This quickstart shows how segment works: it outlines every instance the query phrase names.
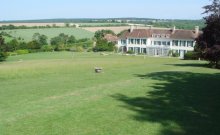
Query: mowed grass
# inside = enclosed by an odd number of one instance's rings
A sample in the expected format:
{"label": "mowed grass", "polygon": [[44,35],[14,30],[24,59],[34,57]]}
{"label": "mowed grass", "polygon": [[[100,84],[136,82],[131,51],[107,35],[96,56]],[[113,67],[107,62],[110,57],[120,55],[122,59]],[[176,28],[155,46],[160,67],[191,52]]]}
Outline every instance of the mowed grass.
{"label": "mowed grass", "polygon": [[[50,134],[55,135],[146,135],[219,135],[220,105],[219,90],[220,74],[220,70],[210,69],[205,67],[206,62],[196,61],[185,61],[172,58],[148,58],[129,56],[122,56],[116,55],[102,56],[97,53],[83,53],[55,52],[51,53],[39,53],[9,57],[8,61],[0,64],[0,135],[46,135]],[[104,72],[99,74],[94,73],[94,67],[104,67]]]}
{"label": "mowed grass", "polygon": [[77,39],[88,38],[92,38],[94,35],[94,33],[88,31],[83,29],[77,28],[45,28],[41,29],[25,29],[9,30],[4,30],[4,32],[6,32],[14,37],[19,38],[19,37],[23,39],[25,40],[23,41],[31,41],[34,34],[34,33],[38,33],[46,35],[48,38],[48,42],[52,38],[59,35],[61,33],[67,34],[68,35],[72,35],[76,37]]}

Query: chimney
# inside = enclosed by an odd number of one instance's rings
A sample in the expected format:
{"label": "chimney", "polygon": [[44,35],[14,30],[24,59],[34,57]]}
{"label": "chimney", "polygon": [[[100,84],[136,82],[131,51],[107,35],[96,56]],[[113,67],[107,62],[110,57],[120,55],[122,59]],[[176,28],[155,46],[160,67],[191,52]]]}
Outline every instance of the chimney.
{"label": "chimney", "polygon": [[199,26],[195,26],[195,34],[198,35],[199,33]]}
{"label": "chimney", "polygon": [[176,30],[176,27],[174,25],[172,29],[172,34],[174,34]]}
{"label": "chimney", "polygon": [[134,25],[131,25],[130,28],[130,33],[132,33],[134,29]]}

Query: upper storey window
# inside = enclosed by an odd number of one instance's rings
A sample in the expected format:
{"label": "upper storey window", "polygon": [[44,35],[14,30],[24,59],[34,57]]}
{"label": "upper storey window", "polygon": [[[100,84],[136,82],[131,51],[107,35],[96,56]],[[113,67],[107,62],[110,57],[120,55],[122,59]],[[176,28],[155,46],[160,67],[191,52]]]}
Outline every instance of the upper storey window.
{"label": "upper storey window", "polygon": [[170,38],[170,35],[168,34],[152,34],[152,37],[155,38]]}

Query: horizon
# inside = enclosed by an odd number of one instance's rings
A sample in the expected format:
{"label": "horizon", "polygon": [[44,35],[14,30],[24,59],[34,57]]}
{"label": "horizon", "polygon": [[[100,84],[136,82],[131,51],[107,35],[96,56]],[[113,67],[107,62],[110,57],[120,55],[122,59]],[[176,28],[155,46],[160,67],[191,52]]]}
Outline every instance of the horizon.
{"label": "horizon", "polygon": [[[1,24],[3,22],[18,22],[22,21],[20,22],[25,21],[34,21],[49,20],[82,20],[80,19],[85,20],[90,20],[95,19],[100,20],[104,19],[102,20],[113,19],[150,19],[155,20],[153,19],[158,20],[193,20],[191,21],[203,20],[203,18],[199,19],[174,19],[176,18],[172,19],[156,18],[146,18],[130,17],[121,17],[117,18],[48,18],[40,19],[42,18],[36,19],[28,19],[22,20],[24,19],[10,20],[0,20]],[[91,23],[93,23],[92,21]]]}
{"label": "horizon", "polygon": [[115,0],[104,2],[100,0],[88,1],[83,0],[79,1],[75,1],[65,0],[61,1],[57,0],[52,1],[52,0],[45,1],[39,0],[35,0],[30,3],[28,0],[24,0],[16,1],[8,0],[1,3],[2,7],[0,10],[0,21],[38,20],[53,19],[101,19],[124,18],[148,18],[153,19],[176,20],[199,20],[204,18],[202,7],[210,3],[210,1],[208,0],[203,1],[197,0],[192,1],[190,0],[181,1],[169,0],[165,2],[161,0],[153,1],[135,0],[137,1],[119,1],[119,2]]}

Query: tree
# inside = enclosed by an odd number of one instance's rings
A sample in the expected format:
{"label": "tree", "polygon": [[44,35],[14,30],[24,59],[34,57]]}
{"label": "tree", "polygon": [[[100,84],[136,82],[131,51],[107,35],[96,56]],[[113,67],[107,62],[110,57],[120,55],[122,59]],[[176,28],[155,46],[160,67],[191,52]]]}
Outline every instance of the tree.
{"label": "tree", "polygon": [[38,33],[35,33],[32,38],[34,42],[35,41],[39,43],[38,44],[41,46],[49,44],[47,42],[47,38],[48,40],[47,36],[42,34],[42,35]]}
{"label": "tree", "polygon": [[203,13],[208,14],[215,14],[219,16],[220,16],[220,0],[213,0],[213,3],[210,5],[205,6],[203,7],[205,10],[205,12]]}
{"label": "tree", "polygon": [[201,57],[202,57],[207,60],[210,61],[210,64],[216,66],[214,67],[218,67],[218,66],[220,59],[218,58],[220,51],[218,51],[220,44],[220,0],[213,0],[213,3],[204,7],[205,11],[204,13],[208,14],[208,16],[204,18],[205,20],[206,27],[202,28],[203,34],[200,35],[197,40],[197,45],[195,49],[197,51],[201,53]]}
{"label": "tree", "polygon": [[94,33],[96,34],[94,36],[96,40],[98,40],[104,38],[105,35],[108,34],[117,35],[111,30],[100,30]]}
{"label": "tree", "polygon": [[8,48],[7,49],[9,50],[6,50],[12,52],[17,50],[19,46],[19,42],[16,40],[18,39],[14,39],[12,40],[7,44]]}
{"label": "tree", "polygon": [[93,49],[94,52],[105,51],[114,51],[115,47],[115,44],[111,42],[106,41],[108,40],[103,39],[99,39],[96,44],[96,45]]}
{"label": "tree", "polygon": [[67,43],[70,44],[76,43],[76,41],[77,41],[75,37],[71,35],[72,36],[68,37]]}
{"label": "tree", "polygon": [[69,36],[64,34],[65,33],[62,33],[57,36],[53,38],[52,38],[50,42],[52,46],[53,46],[56,51],[65,50],[65,48],[68,42]]}
{"label": "tree", "polygon": [[6,47],[5,48],[6,45],[4,41],[4,39],[0,34],[0,62],[5,61],[5,59],[7,58],[6,49],[5,51]]}

